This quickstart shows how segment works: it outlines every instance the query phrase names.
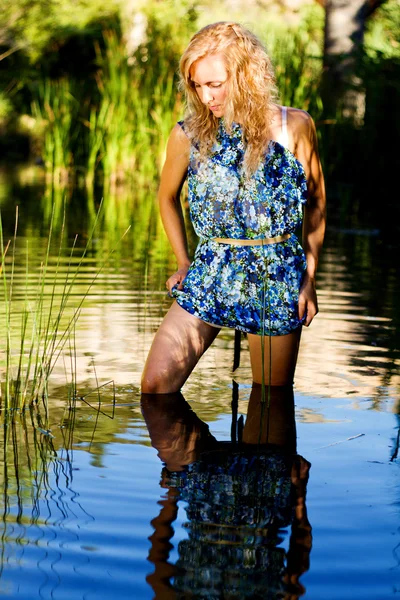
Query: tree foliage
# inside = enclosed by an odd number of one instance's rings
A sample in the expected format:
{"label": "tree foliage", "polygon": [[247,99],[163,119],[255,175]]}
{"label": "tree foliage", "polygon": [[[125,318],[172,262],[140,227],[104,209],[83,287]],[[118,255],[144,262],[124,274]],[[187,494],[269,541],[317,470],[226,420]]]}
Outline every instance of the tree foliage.
{"label": "tree foliage", "polygon": [[118,13],[120,5],[120,0],[107,0],[107,3],[99,3],[92,0],[3,0],[0,18],[0,44],[4,49],[2,54],[8,55],[12,52],[23,49],[26,55],[33,61],[38,59],[46,47],[52,42],[61,41],[74,31],[81,31],[94,20],[112,16]]}
{"label": "tree foliage", "polygon": [[374,13],[367,23],[364,46],[367,55],[372,58],[382,57],[386,59],[400,58],[400,3],[396,0],[388,0]]}

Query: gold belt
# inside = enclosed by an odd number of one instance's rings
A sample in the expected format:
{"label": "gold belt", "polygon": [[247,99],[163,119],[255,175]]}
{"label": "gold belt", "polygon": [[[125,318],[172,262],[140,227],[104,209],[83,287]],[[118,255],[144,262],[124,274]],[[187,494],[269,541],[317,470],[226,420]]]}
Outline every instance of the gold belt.
{"label": "gold belt", "polygon": [[289,233],[269,238],[247,239],[227,238],[211,238],[212,241],[219,243],[232,245],[239,246],[257,246],[269,244],[273,244],[288,240],[292,234]]}

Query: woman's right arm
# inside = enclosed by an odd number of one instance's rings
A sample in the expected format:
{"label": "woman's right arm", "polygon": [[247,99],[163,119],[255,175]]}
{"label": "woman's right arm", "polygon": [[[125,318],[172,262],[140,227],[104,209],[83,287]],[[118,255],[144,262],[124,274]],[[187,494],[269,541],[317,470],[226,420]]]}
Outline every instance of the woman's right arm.
{"label": "woman's right arm", "polygon": [[178,123],[173,129],[168,140],[165,164],[162,170],[158,198],[162,221],[168,238],[177,261],[177,271],[168,280],[166,284],[169,291],[176,285],[181,289],[183,281],[187,273],[190,263],[188,253],[187,240],[183,215],[180,199],[180,193],[186,177],[189,162],[190,144],[189,140]]}

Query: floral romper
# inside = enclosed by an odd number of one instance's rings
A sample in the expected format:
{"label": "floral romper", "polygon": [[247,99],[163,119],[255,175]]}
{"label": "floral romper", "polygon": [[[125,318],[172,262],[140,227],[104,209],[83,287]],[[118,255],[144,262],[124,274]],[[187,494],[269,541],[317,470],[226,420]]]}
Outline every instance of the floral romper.
{"label": "floral romper", "polygon": [[[283,335],[294,331],[302,322],[298,317],[298,302],[299,290],[306,267],[304,252],[295,234],[302,221],[302,206],[307,200],[306,176],[302,165],[290,151],[278,142],[271,140],[264,159],[251,177],[246,179],[243,167],[244,148],[241,126],[234,123],[229,135],[221,118],[215,143],[208,158],[200,157],[198,149],[192,142],[188,172],[188,182],[190,217],[199,240],[195,255],[183,284],[183,290],[172,289],[172,294],[180,306],[207,323],[219,327],[224,326],[259,335]],[[213,238],[259,239],[279,236],[288,233],[292,235],[285,241],[271,244],[243,246],[216,242]],[[185,130],[184,122],[180,122],[181,127]]]}

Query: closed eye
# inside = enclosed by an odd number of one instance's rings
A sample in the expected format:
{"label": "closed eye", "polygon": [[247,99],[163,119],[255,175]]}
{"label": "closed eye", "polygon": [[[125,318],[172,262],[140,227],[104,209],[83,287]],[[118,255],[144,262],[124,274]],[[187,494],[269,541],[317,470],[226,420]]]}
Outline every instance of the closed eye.
{"label": "closed eye", "polygon": [[[222,82],[215,83],[209,82],[210,83],[206,83],[205,85],[211,88],[219,88],[222,86]],[[193,87],[196,89],[203,87],[201,85],[195,82],[192,82]]]}

